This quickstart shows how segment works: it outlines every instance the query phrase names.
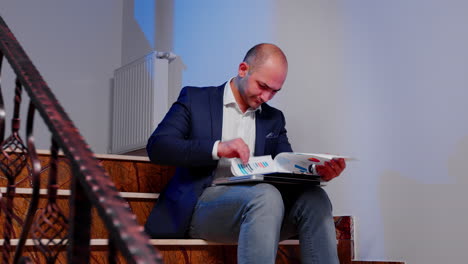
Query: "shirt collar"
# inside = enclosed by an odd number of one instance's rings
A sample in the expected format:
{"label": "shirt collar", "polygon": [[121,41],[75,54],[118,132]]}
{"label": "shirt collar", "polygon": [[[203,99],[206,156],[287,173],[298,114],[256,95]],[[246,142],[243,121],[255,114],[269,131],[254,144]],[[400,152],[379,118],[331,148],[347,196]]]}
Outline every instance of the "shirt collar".
{"label": "shirt collar", "polygon": [[[240,112],[240,108],[237,102],[236,101],[234,96],[232,92],[232,89],[230,84],[234,77],[230,79],[229,79],[227,83],[225,85],[223,99],[223,105],[226,106],[232,105],[236,107]],[[262,109],[260,104],[260,106],[255,109],[249,108],[247,109],[246,113],[249,112],[253,112],[257,111],[261,112]]]}

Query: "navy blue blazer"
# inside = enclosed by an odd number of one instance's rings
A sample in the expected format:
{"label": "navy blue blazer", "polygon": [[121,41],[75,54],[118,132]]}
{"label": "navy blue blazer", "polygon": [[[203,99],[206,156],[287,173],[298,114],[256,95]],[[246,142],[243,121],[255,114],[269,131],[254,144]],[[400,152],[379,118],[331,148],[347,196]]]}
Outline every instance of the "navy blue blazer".
{"label": "navy blue blazer", "polygon": [[[213,180],[213,173],[216,168],[218,161],[212,159],[212,149],[216,140],[221,140],[223,115],[223,96],[225,83],[218,87],[184,87],[176,101],[148,140],[147,148],[148,156],[152,162],[158,164],[173,165],[177,166],[175,174],[163,190],[145,225],[146,232],[153,238],[180,238],[187,237],[189,227],[193,211],[199,197],[205,188],[211,185]],[[275,156],[279,153],[292,151],[287,135],[284,116],[282,112],[264,103],[261,111],[256,111],[256,127],[255,156],[264,155],[270,155]]]}

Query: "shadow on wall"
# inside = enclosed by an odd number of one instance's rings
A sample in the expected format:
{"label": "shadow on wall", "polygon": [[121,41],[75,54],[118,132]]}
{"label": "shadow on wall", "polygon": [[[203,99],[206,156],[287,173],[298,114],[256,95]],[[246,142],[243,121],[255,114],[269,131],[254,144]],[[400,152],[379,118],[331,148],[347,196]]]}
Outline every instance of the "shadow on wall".
{"label": "shadow on wall", "polygon": [[169,79],[168,81],[169,89],[168,93],[169,107],[177,100],[179,94],[182,87],[183,73],[186,69],[187,67],[180,56],[177,56],[174,60],[169,63]]}
{"label": "shadow on wall", "polygon": [[[142,153],[146,155],[145,151],[140,150],[155,127],[161,120],[168,109],[177,98],[182,85],[182,74],[186,67],[180,57],[165,56],[168,52],[172,52],[173,28],[172,24],[173,16],[173,1],[159,1],[133,0],[124,2],[123,13],[122,67],[118,69],[118,88],[114,87],[115,80],[110,81],[110,94],[111,100],[109,120],[110,120],[109,143],[108,153],[121,153],[136,150],[138,155]],[[149,98],[145,94],[154,94],[158,96]],[[121,96],[125,96],[125,102],[122,106]],[[162,60],[166,60],[170,63],[166,65]]]}
{"label": "shadow on wall", "polygon": [[[120,66],[126,65],[145,56],[154,50],[155,18],[155,10],[154,1],[131,0],[129,1],[123,1],[122,10],[122,45]],[[109,109],[110,109],[108,118],[109,122],[108,141],[108,147],[107,152],[112,154],[112,145],[114,133],[113,115],[116,110],[114,105],[114,99],[115,95],[114,86],[115,81],[113,77],[109,81],[109,92],[110,100]]]}
{"label": "shadow on wall", "polygon": [[144,2],[153,2],[149,1],[132,0],[132,1],[123,1],[122,50],[122,66],[144,56],[149,53],[155,48],[154,45],[155,24],[154,19],[154,4],[150,4],[147,6],[143,5]]}
{"label": "shadow on wall", "polygon": [[[457,145],[452,155],[448,157],[448,177],[454,180],[452,184],[424,184],[404,176],[396,171],[386,171],[380,177],[382,181],[380,186],[382,217],[384,225],[384,240],[387,258],[406,261],[408,263],[424,263],[429,264],[452,263],[464,263],[466,259],[466,237],[468,237],[468,230],[466,226],[468,222],[468,207],[465,202],[468,198],[467,190],[468,184],[468,177],[466,177],[466,160],[468,156],[468,134]],[[446,161],[441,156],[440,162]]]}

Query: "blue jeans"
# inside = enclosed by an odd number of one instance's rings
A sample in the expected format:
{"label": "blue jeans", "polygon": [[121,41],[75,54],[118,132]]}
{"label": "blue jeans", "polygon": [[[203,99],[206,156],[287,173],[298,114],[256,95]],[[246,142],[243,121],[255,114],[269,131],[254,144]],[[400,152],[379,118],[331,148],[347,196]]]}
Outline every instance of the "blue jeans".
{"label": "blue jeans", "polygon": [[263,264],[275,263],[278,241],[299,235],[302,263],[310,264],[314,263],[333,264],[338,264],[336,237],[331,204],[326,192],[318,186],[300,186],[280,185],[276,186],[265,183],[222,186],[214,186],[206,188],[200,197],[193,215],[189,234],[193,238],[201,238],[209,241],[225,243],[238,243],[238,264],[245,264],[250,263]]}

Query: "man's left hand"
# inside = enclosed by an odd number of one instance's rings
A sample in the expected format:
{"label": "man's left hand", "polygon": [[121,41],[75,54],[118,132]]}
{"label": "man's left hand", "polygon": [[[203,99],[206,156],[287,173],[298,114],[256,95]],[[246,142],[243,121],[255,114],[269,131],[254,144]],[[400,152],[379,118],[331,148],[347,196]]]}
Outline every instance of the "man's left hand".
{"label": "man's left hand", "polygon": [[340,159],[333,159],[329,161],[327,161],[322,165],[316,165],[316,169],[317,173],[321,176],[322,180],[327,181],[327,182],[340,175],[342,171],[346,168],[346,164],[344,159],[342,158],[338,158]]}

